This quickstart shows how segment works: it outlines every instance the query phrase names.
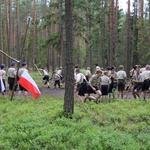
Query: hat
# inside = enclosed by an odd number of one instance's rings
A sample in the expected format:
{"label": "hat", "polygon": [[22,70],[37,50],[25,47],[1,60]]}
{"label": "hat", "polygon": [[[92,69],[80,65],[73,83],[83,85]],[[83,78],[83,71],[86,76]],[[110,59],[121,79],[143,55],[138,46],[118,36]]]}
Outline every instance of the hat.
{"label": "hat", "polygon": [[97,70],[96,73],[96,74],[101,73],[102,75],[102,71],[101,70]]}
{"label": "hat", "polygon": [[136,70],[137,66],[136,65],[132,68],[135,70]]}
{"label": "hat", "polygon": [[112,70],[115,69],[114,65],[113,67],[112,65],[110,69]]}
{"label": "hat", "polygon": [[28,64],[26,62],[22,62],[22,66],[24,66]]}
{"label": "hat", "polygon": [[5,64],[1,64],[1,68],[4,68],[5,66]]}
{"label": "hat", "polygon": [[13,62],[12,61],[11,66],[13,66],[17,63]]}

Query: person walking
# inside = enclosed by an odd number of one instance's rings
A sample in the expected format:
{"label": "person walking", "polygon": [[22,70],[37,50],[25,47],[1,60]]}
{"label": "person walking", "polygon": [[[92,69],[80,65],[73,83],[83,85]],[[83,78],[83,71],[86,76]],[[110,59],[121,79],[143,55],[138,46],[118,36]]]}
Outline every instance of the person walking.
{"label": "person walking", "polygon": [[[0,87],[1,89],[0,89],[2,93],[3,96],[6,90],[6,82],[5,84],[6,71],[4,70],[5,64],[1,64],[0,67],[0,76],[1,80],[3,83],[2,82]],[[4,87],[4,88],[3,90],[2,88],[2,83]]]}
{"label": "person walking", "polygon": [[[90,99],[94,100],[96,103],[99,103],[99,100],[102,94],[100,90],[101,79],[102,71],[101,70],[97,70],[96,72],[97,73],[91,76],[93,77],[91,77],[87,86],[87,90],[84,100],[85,102],[87,98]],[[89,95],[93,93],[96,94],[96,97]]]}
{"label": "person walking", "polygon": [[12,62],[10,67],[7,72],[8,77],[9,91],[9,96],[13,95],[12,94],[13,88],[14,86],[14,95],[16,95],[16,92],[18,84],[16,82],[15,84],[16,72],[17,74],[16,63],[14,62]]}
{"label": "person walking", "polygon": [[89,79],[90,79],[92,75],[90,69],[90,67],[87,67],[85,75],[87,81],[89,81]]}
{"label": "person walking", "polygon": [[[20,96],[21,98],[23,91],[24,93],[25,100],[27,98],[28,94],[27,90],[22,86],[19,84],[19,88],[18,97],[20,100]],[[22,67],[19,69],[18,74],[19,79],[20,78],[24,71],[29,72],[27,69],[27,63],[26,62],[22,62]]]}
{"label": "person walking", "polygon": [[43,76],[43,80],[42,78],[44,85],[47,85],[48,88],[50,88],[49,79],[49,75],[47,71],[43,68],[39,69],[37,69],[41,72],[40,76],[41,74]]}
{"label": "person walking", "polygon": [[120,70],[117,72],[118,86],[118,98],[119,98],[121,94],[121,98],[123,99],[125,87],[125,80],[127,76],[126,72],[124,71],[124,67],[125,66],[121,65],[119,67]]}
{"label": "person walking", "polygon": [[136,73],[137,74],[133,75],[132,79],[133,78],[132,80],[134,88],[133,86],[133,92],[132,93],[135,99],[136,99],[136,97],[140,98],[139,92],[140,88],[141,90],[144,82],[143,81],[143,76],[141,72],[140,74],[140,68],[137,67],[136,69]]}

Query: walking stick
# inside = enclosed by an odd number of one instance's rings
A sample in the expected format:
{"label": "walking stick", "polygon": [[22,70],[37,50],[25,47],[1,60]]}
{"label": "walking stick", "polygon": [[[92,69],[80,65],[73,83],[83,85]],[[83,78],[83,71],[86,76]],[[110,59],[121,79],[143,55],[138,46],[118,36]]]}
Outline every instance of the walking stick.
{"label": "walking stick", "polygon": [[34,62],[33,60],[33,63],[37,70],[40,75],[41,75],[41,73],[38,68],[37,66]]}

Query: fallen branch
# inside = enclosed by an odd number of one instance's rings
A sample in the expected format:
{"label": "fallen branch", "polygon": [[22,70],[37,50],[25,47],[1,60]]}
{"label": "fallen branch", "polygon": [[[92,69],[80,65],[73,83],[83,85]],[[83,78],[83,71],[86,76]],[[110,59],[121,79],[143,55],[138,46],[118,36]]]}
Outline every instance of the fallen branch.
{"label": "fallen branch", "polygon": [[10,56],[6,53],[4,51],[0,50],[0,52],[4,54],[6,56],[12,60],[13,60],[18,63],[20,62],[20,61]]}

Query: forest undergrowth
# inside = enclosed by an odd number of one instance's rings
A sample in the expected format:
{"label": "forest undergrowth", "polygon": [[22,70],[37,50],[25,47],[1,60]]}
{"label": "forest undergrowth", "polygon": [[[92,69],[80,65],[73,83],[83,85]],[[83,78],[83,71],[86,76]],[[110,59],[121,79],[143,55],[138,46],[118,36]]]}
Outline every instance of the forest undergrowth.
{"label": "forest undergrowth", "polygon": [[146,103],[142,101],[134,100],[118,100],[110,102],[105,102],[98,104],[98,105],[91,101],[87,101],[84,105],[79,102],[75,102],[74,115],[73,113],[72,119],[65,118],[63,115],[63,98],[59,97],[50,97],[41,97],[37,100],[32,99],[22,100],[15,100],[11,101],[7,99],[3,100],[0,100],[0,149],[6,150],[15,149],[28,150],[26,149],[39,150],[61,150],[102,150],[114,149],[123,150],[127,149],[130,150],[146,150],[150,149],[150,115],[149,111],[150,105],[150,98]]}

